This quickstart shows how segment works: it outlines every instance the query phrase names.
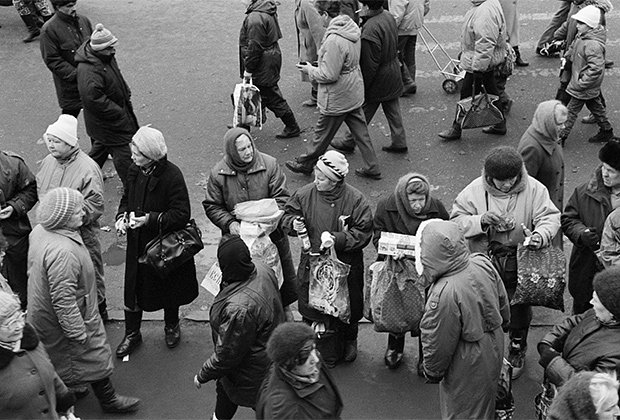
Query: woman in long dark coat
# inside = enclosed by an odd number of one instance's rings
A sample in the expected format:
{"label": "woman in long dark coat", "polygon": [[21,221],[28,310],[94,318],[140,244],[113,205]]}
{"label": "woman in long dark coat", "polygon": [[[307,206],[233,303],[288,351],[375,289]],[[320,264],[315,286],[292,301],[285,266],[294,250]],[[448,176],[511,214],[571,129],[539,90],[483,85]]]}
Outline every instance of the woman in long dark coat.
{"label": "woman in long dark coat", "polygon": [[129,169],[127,187],[121,200],[117,216],[116,229],[121,234],[128,233],[127,243],[124,293],[125,315],[125,336],[116,351],[117,357],[121,358],[131,353],[142,341],[140,330],[142,311],[156,311],[164,308],[166,346],[175,348],[180,342],[179,307],[193,301],[198,295],[198,287],[195,264],[193,258],[165,277],[148,265],[138,263],[138,259],[145,251],[146,245],[158,235],[159,224],[163,234],[182,229],[190,221],[191,211],[188,190],[181,170],[175,165],[167,160],[167,149],[162,132],[148,126],[140,127],[131,144],[133,165]]}

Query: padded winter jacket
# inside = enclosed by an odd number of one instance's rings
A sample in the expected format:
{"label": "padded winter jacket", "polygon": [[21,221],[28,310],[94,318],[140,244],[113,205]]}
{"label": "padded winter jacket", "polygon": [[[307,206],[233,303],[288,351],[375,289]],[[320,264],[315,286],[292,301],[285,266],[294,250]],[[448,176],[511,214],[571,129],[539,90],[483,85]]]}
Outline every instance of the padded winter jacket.
{"label": "padded winter jacket", "polygon": [[605,71],[605,57],[606,29],[602,26],[592,29],[590,29],[583,34],[576,37],[567,54],[572,62],[571,78],[566,90],[571,96],[584,101],[598,97],[603,80]]}
{"label": "padded winter jacket", "polygon": [[30,222],[27,214],[37,202],[37,186],[35,177],[21,157],[12,153],[0,151],[0,192],[3,194],[0,198],[0,204],[4,206],[9,205],[14,208],[13,214],[7,219],[0,220],[0,226],[10,245],[29,234],[32,230]]}
{"label": "padded winter jacket", "polygon": [[461,54],[460,65],[462,69],[468,72],[486,72],[503,62],[506,56],[506,28],[505,21],[501,6],[498,0],[471,0],[473,7],[466,13],[461,35]]}
{"label": "padded winter jacket", "polygon": [[395,19],[398,29],[398,36],[408,36],[417,35],[419,30],[423,24],[425,15],[430,6],[430,0],[388,0],[389,11]]}

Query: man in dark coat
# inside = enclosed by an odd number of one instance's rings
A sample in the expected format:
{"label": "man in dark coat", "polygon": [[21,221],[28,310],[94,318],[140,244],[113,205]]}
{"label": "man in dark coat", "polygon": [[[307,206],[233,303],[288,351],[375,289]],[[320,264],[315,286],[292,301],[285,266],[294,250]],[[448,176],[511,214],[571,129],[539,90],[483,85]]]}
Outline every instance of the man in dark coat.
{"label": "man in dark coat", "polygon": [[32,229],[27,214],[37,201],[37,193],[36,178],[27,166],[22,158],[9,152],[0,152],[0,228],[7,240],[8,244],[3,264],[0,264],[1,273],[8,281],[13,291],[19,295],[22,309],[25,310],[27,303],[27,257],[29,245],[28,237]]}
{"label": "man in dark coat", "polygon": [[562,231],[574,245],[571,254],[569,265],[569,291],[573,299],[573,314],[581,314],[591,307],[590,300],[592,296],[593,288],[592,281],[595,274],[603,269],[595,253],[598,249],[605,220],[614,209],[620,207],[620,200],[618,196],[620,192],[620,142],[613,140],[604,145],[599,152],[599,159],[603,164],[596,169],[590,180],[576,187],[566,206],[561,218]]}
{"label": "man in dark coat", "polygon": [[112,155],[114,166],[125,188],[128,169],[132,162],[129,144],[139,127],[130,98],[131,94],[129,87],[123,77],[114,56],[117,38],[101,24],[97,24],[89,42],[84,43],[76,53],[78,89],[84,110],[84,117],[87,134],[91,137],[92,147],[88,155],[102,168],[108,155]]}
{"label": "man in dark coat", "polygon": [[88,39],[93,31],[90,20],[86,17],[76,13],[76,0],[52,0],[52,4],[57,13],[44,25],[40,39],[40,48],[43,60],[53,76],[58,102],[63,114],[69,114],[77,118],[81,110],[82,106],[78,89],[77,76],[77,64],[74,57],[77,50]]}
{"label": "man in dark coat", "polygon": [[284,130],[275,136],[279,138],[287,138],[298,137],[301,132],[293,112],[284,98],[278,86],[282,61],[281,52],[278,42],[282,35],[278,21],[276,1],[270,0],[243,0],[242,3],[247,6],[246,17],[241,28],[239,38],[240,76],[247,80],[251,78],[253,83],[260,90],[263,108],[269,108],[285,125]]}
{"label": "man in dark coat", "polygon": [[217,396],[214,417],[218,419],[231,419],[239,406],[255,408],[259,389],[268,372],[271,363],[266,351],[267,342],[274,329],[284,321],[284,312],[281,302],[275,272],[260,262],[253,262],[247,247],[238,235],[225,235],[220,242],[217,252],[218,261],[222,274],[220,289],[210,310],[210,322],[215,349],[195,377],[194,382],[197,388],[211,380],[217,380],[216,387]]}
{"label": "man in dark coat", "polygon": [[[382,107],[389,125],[391,134],[391,145],[382,147],[383,151],[394,153],[406,153],[408,149],[400,110],[399,99],[403,91],[403,84],[400,75],[400,64],[398,60],[398,29],[395,20],[391,14],[383,9],[383,0],[361,0],[364,7],[362,11],[364,22],[361,33],[361,50],[360,65],[364,82],[365,102],[362,109],[367,123],[371,121],[379,107]],[[343,142],[332,141],[331,146],[343,152],[348,153],[353,151],[355,144],[352,136],[349,132]]]}

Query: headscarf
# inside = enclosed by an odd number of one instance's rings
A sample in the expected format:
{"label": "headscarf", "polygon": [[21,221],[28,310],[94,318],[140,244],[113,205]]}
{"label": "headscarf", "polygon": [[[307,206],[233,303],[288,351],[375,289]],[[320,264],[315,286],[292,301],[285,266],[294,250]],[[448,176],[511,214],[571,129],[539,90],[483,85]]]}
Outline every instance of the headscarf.
{"label": "headscarf", "polygon": [[[407,224],[407,219],[415,218],[418,222],[421,219],[425,219],[429,216],[427,214],[431,206],[430,193],[430,184],[425,176],[415,173],[409,173],[399,179],[395,188],[395,196],[398,212],[402,220]],[[416,214],[410,206],[407,193],[407,187],[411,182],[420,181],[427,185],[427,192],[425,196],[425,203],[424,207],[420,213]]]}
{"label": "headscarf", "polygon": [[217,252],[218,263],[222,274],[222,286],[232,283],[246,281],[255,269],[248,247],[238,235],[227,235],[222,238],[218,247]]}
{"label": "headscarf", "polygon": [[132,138],[132,141],[134,145],[143,155],[152,160],[159,161],[167,155],[167,148],[164,137],[162,132],[152,127],[149,123],[148,125],[139,128]]}
{"label": "headscarf", "polygon": [[[238,127],[234,127],[227,131],[224,136],[224,142],[225,160],[228,165],[239,172],[245,172],[253,165],[257,157],[258,152],[253,139],[248,130]],[[252,161],[246,163],[241,159],[237,150],[236,141],[241,135],[246,135],[250,140],[253,150],[253,156]]]}
{"label": "headscarf", "polygon": [[534,114],[531,125],[530,127],[538,134],[537,139],[550,141],[554,143],[557,141],[559,135],[556,120],[556,109],[559,107],[565,107],[559,100],[549,100],[540,103],[537,108]]}
{"label": "headscarf", "polygon": [[83,205],[83,197],[81,193],[74,189],[63,187],[58,187],[49,191],[40,199],[40,203],[37,212],[37,217],[39,222],[46,230],[50,231],[65,228],[78,207]]}

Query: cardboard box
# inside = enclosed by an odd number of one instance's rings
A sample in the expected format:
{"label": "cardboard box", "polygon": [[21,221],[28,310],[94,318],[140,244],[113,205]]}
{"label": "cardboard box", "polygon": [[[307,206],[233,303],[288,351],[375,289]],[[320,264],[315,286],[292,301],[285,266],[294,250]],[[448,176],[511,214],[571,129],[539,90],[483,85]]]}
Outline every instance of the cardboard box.
{"label": "cardboard box", "polygon": [[381,232],[381,236],[378,245],[378,253],[382,255],[395,255],[398,253],[403,253],[408,256],[415,257],[415,248],[416,236],[400,234],[389,232]]}

